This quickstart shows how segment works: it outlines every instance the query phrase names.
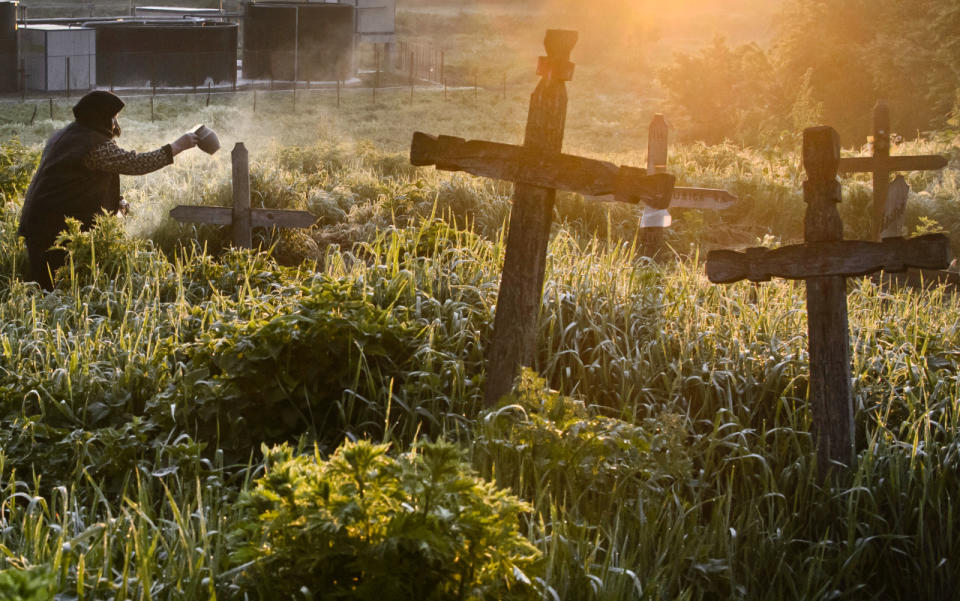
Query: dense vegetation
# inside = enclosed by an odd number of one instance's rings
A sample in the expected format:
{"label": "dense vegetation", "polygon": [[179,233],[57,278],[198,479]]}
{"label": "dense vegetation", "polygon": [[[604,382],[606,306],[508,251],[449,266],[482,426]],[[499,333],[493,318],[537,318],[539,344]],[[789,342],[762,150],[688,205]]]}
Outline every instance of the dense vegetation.
{"label": "dense vegetation", "polygon": [[[294,115],[288,94],[263,95],[256,116],[246,94],[205,107],[202,99],[162,99],[153,123],[145,99],[132,99],[122,115],[125,147],[148,148],[199,121],[250,147],[254,204],[310,210],[319,224],[307,231],[255,231],[261,252],[228,250],[223,228],[178,225],[166,217],[174,204],[229,204],[229,155],[185,154],[163,172],[123,182],[135,212],[126,221],[107,217],[91,232],[70,231],[60,240],[72,257],[49,295],[22,281],[25,251],[15,232],[22,197],[46,135],[64,124],[67,102],[28,126],[32,105],[0,107],[0,589],[0,598],[21,600],[340,599],[945,599],[960,588],[960,526],[953,501],[960,496],[960,304],[954,291],[889,288],[868,279],[851,280],[849,297],[859,463],[848,478],[818,482],[809,426],[803,285],[789,282],[714,286],[704,279],[700,256],[717,245],[792,243],[800,237],[803,208],[795,130],[765,146],[671,144],[668,169],[682,184],[726,187],[742,200],[727,212],[677,211],[668,239],[676,258],[659,264],[637,254],[638,209],[559,196],[541,312],[536,363],[495,408],[480,403],[510,205],[508,184],[410,167],[403,150],[413,129],[508,141],[519,139],[530,74],[506,96],[455,90],[446,103],[439,92],[384,93],[375,107],[366,92],[348,93],[339,112],[330,94],[305,92]],[[643,165],[643,128],[655,103],[579,84],[603,78],[603,69],[583,60],[572,84],[566,149],[626,164]],[[897,153],[942,153],[952,162],[942,173],[910,173],[909,232],[947,227],[957,250],[960,136],[949,123],[936,134],[904,145]],[[845,178],[842,214],[851,238],[867,232],[868,178]],[[774,65],[760,48],[726,48],[738,61]]]}
{"label": "dense vegetation", "polygon": [[956,33],[960,28],[960,8],[951,0],[842,0],[831,2],[804,0],[785,3],[776,21],[774,42],[767,49],[754,43],[732,45],[722,38],[699,51],[679,54],[674,62],[660,71],[660,78],[673,106],[683,107],[691,138],[717,142],[727,138],[752,144],[815,123],[834,123],[846,144],[860,144],[872,131],[871,108],[881,97],[891,105],[893,130],[911,139],[919,133],[939,129],[960,114],[960,74],[955,67],[960,61],[960,46],[956,42]]}

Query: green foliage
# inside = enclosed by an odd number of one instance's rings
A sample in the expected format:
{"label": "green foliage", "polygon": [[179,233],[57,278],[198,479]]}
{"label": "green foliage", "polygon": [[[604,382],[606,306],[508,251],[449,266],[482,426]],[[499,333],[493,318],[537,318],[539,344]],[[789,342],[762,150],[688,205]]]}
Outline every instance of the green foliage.
{"label": "green foliage", "polygon": [[40,154],[38,150],[22,144],[17,137],[0,142],[0,204],[4,205],[11,202],[22,205],[22,198],[26,191],[33,173],[39,161]]}
{"label": "green foliage", "polygon": [[872,132],[871,109],[880,98],[890,103],[893,130],[908,135],[945,125],[960,86],[960,79],[954,66],[960,61],[960,48],[953,42],[960,23],[960,12],[952,0],[842,0],[834,2],[805,0],[784,3],[778,20],[777,37],[768,51],[749,44],[731,49],[720,39],[695,54],[677,53],[673,63],[660,71],[659,77],[675,107],[681,110],[689,126],[683,136],[715,143],[727,138],[752,144],[766,142],[780,135],[780,131],[794,131],[815,124],[828,124],[838,129],[845,144],[859,144]]}
{"label": "green foliage", "polygon": [[[708,144],[716,144],[728,139],[743,143],[754,143],[770,126],[767,122],[789,111],[792,100],[788,92],[781,88],[775,66],[765,51],[755,44],[747,44],[731,48],[723,37],[715,37],[712,45],[704,48],[694,55],[680,53],[674,57],[674,63],[660,70],[658,78],[668,91],[672,105],[680,109],[686,121],[686,127],[681,126],[680,130],[686,139],[702,140]],[[774,122],[781,127],[788,125]]]}
{"label": "green foliage", "polygon": [[199,436],[226,449],[247,450],[261,441],[278,442],[309,430],[324,440],[335,439],[365,421],[358,415],[342,415],[336,409],[345,391],[363,398],[378,399],[383,381],[401,380],[418,343],[416,326],[399,321],[389,308],[376,305],[372,290],[330,278],[319,277],[299,289],[286,289],[281,297],[261,300],[266,304],[245,320],[224,320],[198,335],[196,340],[182,347],[180,358],[187,376],[152,403],[161,418],[169,413],[167,406],[181,406],[175,423],[196,427]]}
{"label": "green foliage", "polygon": [[265,473],[239,501],[244,517],[232,535],[232,561],[243,569],[244,582],[259,593],[261,599],[472,599],[540,599],[530,580],[538,571],[536,549],[518,533],[520,513],[530,510],[525,503],[475,476],[456,446],[443,442],[418,444],[412,451],[395,458],[387,455],[388,447],[363,441],[343,444],[328,460],[317,454],[296,456],[288,445],[265,450]]}
{"label": "green foliage", "polygon": [[0,571],[0,599],[7,601],[51,601],[54,596],[56,579],[49,569],[41,566],[41,567],[25,570],[13,568]]}
{"label": "green foliage", "polygon": [[474,444],[475,450],[483,455],[485,464],[495,467],[497,482],[508,484],[526,498],[540,498],[545,495],[574,520],[597,524],[614,511],[623,519],[646,520],[658,504],[654,499],[677,483],[683,484],[692,474],[692,460],[685,446],[685,434],[680,416],[665,415],[641,425],[601,415],[597,409],[547,388],[546,382],[525,369],[514,391],[502,399],[498,407],[479,416],[482,427]]}
{"label": "green foliage", "polygon": [[103,283],[116,280],[119,276],[122,267],[128,266],[128,262],[136,256],[143,244],[127,236],[121,218],[104,213],[96,217],[94,227],[82,232],[80,222],[71,218],[67,218],[67,229],[60,233],[56,240],[56,246],[68,252],[68,261],[62,269],[73,274],[73,281],[80,285]]}

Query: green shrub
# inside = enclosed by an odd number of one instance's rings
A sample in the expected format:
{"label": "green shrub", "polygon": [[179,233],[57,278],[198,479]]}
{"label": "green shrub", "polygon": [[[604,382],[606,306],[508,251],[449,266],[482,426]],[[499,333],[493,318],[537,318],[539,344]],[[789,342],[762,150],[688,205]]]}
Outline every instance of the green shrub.
{"label": "green shrub", "polygon": [[0,144],[0,204],[8,202],[16,202],[20,204],[32,177],[34,171],[39,161],[40,155],[39,151],[23,145],[18,138],[14,138]]}
{"label": "green shrub", "polygon": [[536,599],[540,596],[531,584],[537,565],[538,551],[518,533],[519,515],[529,510],[525,503],[477,477],[463,459],[460,449],[446,442],[423,443],[396,459],[387,454],[388,446],[362,441],[344,444],[326,461],[317,454],[296,456],[288,445],[263,450],[266,457],[265,475],[238,501],[245,518],[231,535],[233,563],[242,567],[242,584],[258,591],[261,599],[408,599],[425,600],[470,599]]}
{"label": "green shrub", "polygon": [[53,599],[56,579],[49,568],[43,566],[24,570],[13,568],[0,571],[0,599],[7,601],[49,601]]}
{"label": "green shrub", "polygon": [[542,498],[545,494],[572,515],[595,524],[614,512],[624,518],[647,519],[646,513],[657,506],[656,500],[675,483],[682,485],[692,476],[693,463],[685,446],[686,436],[680,417],[665,415],[641,425],[598,414],[597,409],[547,388],[546,381],[525,369],[515,390],[501,401],[498,407],[481,416],[482,425],[475,446],[480,459],[502,484],[508,484],[525,498]]}

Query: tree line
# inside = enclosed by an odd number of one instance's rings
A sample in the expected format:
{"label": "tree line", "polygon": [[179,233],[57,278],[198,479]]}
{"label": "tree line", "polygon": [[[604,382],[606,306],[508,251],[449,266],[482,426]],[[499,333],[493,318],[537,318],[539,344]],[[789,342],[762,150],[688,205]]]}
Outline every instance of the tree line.
{"label": "tree line", "polygon": [[798,0],[784,4],[776,21],[777,35],[767,49],[753,43],[733,46],[720,36],[697,52],[676,54],[672,63],[658,71],[672,108],[681,110],[681,128],[687,138],[715,142],[729,139],[748,144],[762,143],[819,122],[837,127],[846,146],[863,140],[871,131],[871,109],[879,97],[890,103],[895,131],[908,138],[952,125],[960,110],[960,7],[954,0]]}

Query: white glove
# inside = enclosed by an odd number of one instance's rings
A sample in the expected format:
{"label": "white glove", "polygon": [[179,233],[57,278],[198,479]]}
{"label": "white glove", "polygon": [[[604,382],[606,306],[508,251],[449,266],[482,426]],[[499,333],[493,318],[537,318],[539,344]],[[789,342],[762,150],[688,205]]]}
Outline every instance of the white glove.
{"label": "white glove", "polygon": [[174,156],[185,150],[195,147],[197,145],[198,139],[196,135],[192,132],[187,132],[170,144],[172,153]]}

